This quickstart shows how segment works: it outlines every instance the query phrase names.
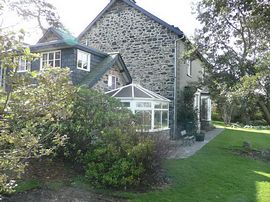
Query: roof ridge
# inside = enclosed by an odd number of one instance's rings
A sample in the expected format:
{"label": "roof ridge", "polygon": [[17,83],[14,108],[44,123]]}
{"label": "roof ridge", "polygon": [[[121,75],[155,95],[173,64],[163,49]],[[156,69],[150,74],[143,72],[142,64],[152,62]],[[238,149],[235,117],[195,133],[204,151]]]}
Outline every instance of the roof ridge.
{"label": "roof ridge", "polygon": [[[169,30],[173,32],[180,37],[184,36],[184,34],[179,28],[169,24],[156,16],[152,14],[136,4],[133,0],[121,0],[124,2],[134,8],[141,12],[145,15],[157,22],[169,29]],[[77,38],[80,39],[101,17],[117,0],[111,0],[107,5],[95,18],[79,35]]]}

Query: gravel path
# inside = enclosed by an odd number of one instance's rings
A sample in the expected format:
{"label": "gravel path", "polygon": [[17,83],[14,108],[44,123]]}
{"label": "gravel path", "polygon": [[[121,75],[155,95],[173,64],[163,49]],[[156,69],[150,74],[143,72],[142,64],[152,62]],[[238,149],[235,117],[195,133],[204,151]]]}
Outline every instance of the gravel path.
{"label": "gravel path", "polygon": [[198,151],[205,145],[208,143],[217,136],[224,131],[224,128],[217,128],[215,129],[210,131],[205,134],[205,140],[202,142],[196,142],[190,146],[183,146],[181,140],[172,142],[172,148],[167,158],[170,159],[184,159],[189,157],[193,155]]}

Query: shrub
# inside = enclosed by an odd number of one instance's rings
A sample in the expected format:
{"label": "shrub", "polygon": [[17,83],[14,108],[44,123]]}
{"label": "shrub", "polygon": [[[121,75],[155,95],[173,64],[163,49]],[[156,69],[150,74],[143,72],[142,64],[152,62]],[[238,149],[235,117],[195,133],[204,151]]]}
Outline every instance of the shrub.
{"label": "shrub", "polygon": [[108,187],[123,187],[134,186],[138,185],[142,183],[144,174],[150,169],[147,166],[153,151],[154,144],[150,139],[146,140],[142,140],[139,134],[133,133],[134,134],[127,133],[118,129],[105,131],[101,134],[101,140],[98,144],[94,145],[94,148],[88,151],[85,156],[86,168],[86,176],[90,181],[93,185],[97,186]]}
{"label": "shrub", "polygon": [[97,187],[107,187],[114,188],[135,186],[144,183],[146,178],[154,172],[155,168],[160,164],[160,160],[156,160],[156,147],[155,140],[145,133],[138,133],[136,129],[136,119],[132,113],[123,107],[119,101],[96,91],[83,88],[81,88],[76,97],[72,116],[63,127],[64,133],[69,135],[69,142],[66,148],[65,154],[80,167],[91,184]]}
{"label": "shrub", "polygon": [[188,134],[193,134],[193,135],[197,133],[197,111],[198,110],[194,109],[194,97],[196,90],[196,88],[192,87],[185,87],[181,92],[181,96],[179,100],[178,99],[179,105],[179,106],[177,114],[177,124],[181,126],[181,130],[187,130]]}
{"label": "shrub", "polygon": [[[67,119],[71,114],[70,108],[72,105],[72,100],[75,90],[69,81],[69,69],[49,68],[38,73],[31,72],[17,78],[14,76],[13,81],[12,92],[4,92],[7,96],[1,95],[7,99],[5,110],[0,115],[0,194],[14,191],[16,185],[16,181],[24,171],[27,165],[27,161],[31,158],[38,158],[44,155],[48,155],[54,153],[56,148],[63,145],[67,137],[59,133],[61,122]],[[37,84],[32,84],[34,79]]]}

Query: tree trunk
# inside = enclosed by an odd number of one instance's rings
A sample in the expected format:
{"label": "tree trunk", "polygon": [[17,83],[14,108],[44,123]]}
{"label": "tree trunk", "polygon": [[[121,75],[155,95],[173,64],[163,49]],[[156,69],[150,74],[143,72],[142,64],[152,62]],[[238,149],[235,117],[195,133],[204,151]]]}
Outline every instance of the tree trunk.
{"label": "tree trunk", "polygon": [[258,103],[261,109],[268,124],[270,125],[270,112],[265,103],[261,100],[259,100]]}

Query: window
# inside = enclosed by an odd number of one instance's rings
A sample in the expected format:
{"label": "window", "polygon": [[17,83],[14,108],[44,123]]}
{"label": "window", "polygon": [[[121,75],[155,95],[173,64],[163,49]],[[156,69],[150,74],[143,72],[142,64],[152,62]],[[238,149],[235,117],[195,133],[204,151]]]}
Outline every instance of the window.
{"label": "window", "polygon": [[169,127],[169,103],[165,102],[153,101],[148,102],[144,101],[136,101],[132,103],[130,108],[135,114],[139,115],[139,116],[143,130],[152,131],[167,130]]}
{"label": "window", "polygon": [[48,66],[53,67],[61,67],[61,51],[54,51],[50,52],[42,53],[41,62],[41,69],[42,69]]}
{"label": "window", "polygon": [[165,129],[169,127],[169,121],[168,116],[169,118],[169,104],[167,103],[156,103],[154,109],[154,129]]}
{"label": "window", "polygon": [[116,89],[117,87],[117,77],[112,75],[109,75],[108,78],[108,87],[111,89]]}
{"label": "window", "polygon": [[187,65],[187,74],[190,78],[192,75],[192,63],[191,59],[188,59],[186,63]]}
{"label": "window", "polygon": [[18,68],[17,72],[26,72],[28,69],[29,65],[27,61],[23,59],[21,58],[23,57],[19,57],[18,62]]}
{"label": "window", "polygon": [[201,98],[201,119],[206,121],[210,121],[211,119],[211,101],[209,97],[205,97]]}
{"label": "window", "polygon": [[151,114],[152,114],[151,110],[146,110],[148,111],[142,110],[136,110],[135,113],[138,118],[139,118],[138,121],[139,119],[139,124],[140,124],[143,130],[147,131],[151,130],[151,123],[152,125],[151,121],[152,120],[151,118]]}
{"label": "window", "polygon": [[[30,66],[30,63],[24,59],[23,58],[22,56],[17,56],[19,57],[16,57],[12,60],[18,65],[17,67],[17,71],[18,73],[23,72],[29,71],[28,70]],[[15,72],[15,69],[14,70]]]}
{"label": "window", "polygon": [[91,57],[90,53],[89,53],[82,51],[78,50],[77,53],[77,69],[83,70],[86,71],[90,71],[90,63]]}
{"label": "window", "polygon": [[151,108],[151,102],[136,102],[136,107],[139,108]]}
{"label": "window", "polygon": [[3,66],[0,66],[0,85],[1,87],[5,87],[5,75],[6,71],[4,70],[7,70],[1,67]]}
{"label": "window", "polygon": [[130,102],[122,102],[122,105],[125,107],[129,108],[130,106]]}

